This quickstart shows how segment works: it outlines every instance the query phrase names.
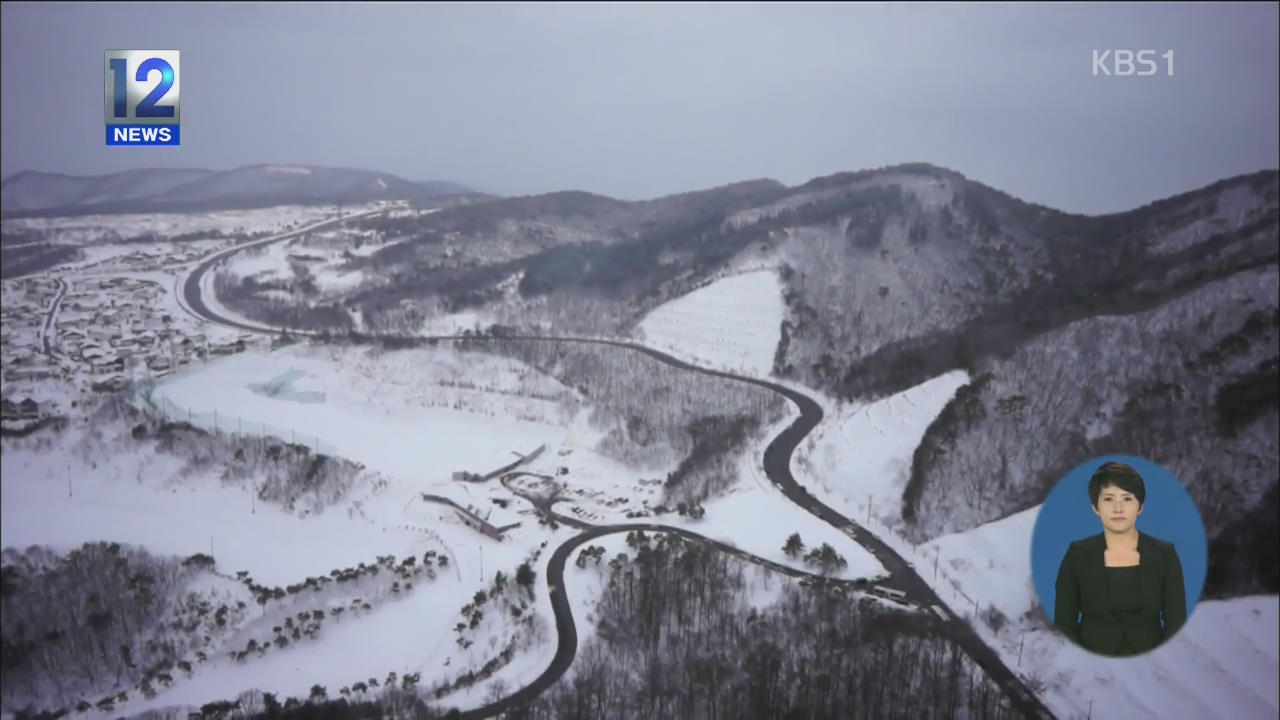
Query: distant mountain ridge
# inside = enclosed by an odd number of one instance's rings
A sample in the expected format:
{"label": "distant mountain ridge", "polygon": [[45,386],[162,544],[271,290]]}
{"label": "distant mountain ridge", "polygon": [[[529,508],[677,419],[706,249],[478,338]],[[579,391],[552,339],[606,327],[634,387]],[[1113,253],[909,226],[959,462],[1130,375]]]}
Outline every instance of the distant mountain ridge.
{"label": "distant mountain ridge", "polygon": [[413,182],[392,174],[365,170],[294,165],[258,164],[221,172],[202,169],[138,169],[98,176],[80,176],[34,171],[22,171],[0,182],[0,209],[8,216],[41,215],[63,210],[73,213],[104,212],[192,211],[273,205],[288,203],[359,202],[380,199],[423,199],[472,193],[471,188],[445,181]]}

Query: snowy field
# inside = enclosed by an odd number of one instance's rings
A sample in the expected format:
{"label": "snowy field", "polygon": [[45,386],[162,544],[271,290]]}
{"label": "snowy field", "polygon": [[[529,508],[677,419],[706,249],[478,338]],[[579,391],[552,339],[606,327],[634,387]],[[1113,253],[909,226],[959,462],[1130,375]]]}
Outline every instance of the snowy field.
{"label": "snowy field", "polygon": [[[451,350],[410,350],[380,353],[370,348],[314,347],[297,345],[271,352],[248,352],[219,359],[192,371],[173,376],[158,386],[155,394],[200,415],[217,411],[227,420],[251,428],[256,424],[291,427],[302,441],[314,438],[334,448],[337,455],[363,463],[375,471],[426,486],[448,480],[454,470],[486,471],[507,464],[515,451],[527,452],[541,445],[560,446],[572,418],[562,416],[559,405],[546,400],[482,392],[486,388],[496,389],[508,379],[548,393],[568,393],[558,383],[514,362],[477,354],[460,355]],[[325,402],[302,405],[285,397],[269,397],[251,388],[289,371],[298,371],[311,391],[324,394]],[[439,382],[459,382],[468,376],[485,385],[472,394],[466,387],[439,389]],[[460,410],[451,406],[470,399],[478,401]],[[547,422],[532,422],[519,417],[545,417]]]}
{"label": "snowy field", "polygon": [[[1031,582],[1030,543],[1037,507],[965,532],[941,537],[916,547],[902,537],[901,499],[913,452],[930,423],[968,378],[958,370],[935,378],[901,393],[870,404],[851,406],[827,403],[826,418],[792,461],[797,480],[825,502],[868,527],[916,567],[945,603],[974,627],[1025,680],[1046,683],[1042,698],[1060,718],[1131,718],[1217,717],[1274,718],[1280,710],[1275,680],[1280,668],[1277,634],[1280,600],[1275,595],[1199,603],[1181,634],[1140,660],[1100,658],[1086,653],[1049,628]],[[998,633],[984,619],[974,620],[975,611],[984,616],[994,606],[1007,620]]]}
{"label": "snowy field", "polygon": [[[120,453],[104,465],[75,450],[75,432],[44,452],[6,451],[3,455],[3,545],[48,544],[64,550],[95,539],[144,545],[154,553],[182,556],[208,551],[225,574],[246,570],[257,582],[282,586],[388,554],[400,556],[434,550],[452,557],[452,571],[357,618],[345,618],[311,642],[241,664],[214,653],[190,681],[183,679],[151,700],[135,698],[112,714],[231,698],[251,686],[285,697],[303,695],[317,682],[333,691],[365,678],[420,671],[423,689],[474,670],[509,646],[519,648],[512,660],[484,681],[447,693],[440,706],[474,707],[541,674],[554,653],[554,627],[544,573],[552,549],[575,531],[541,526],[528,504],[494,481],[473,484],[451,480],[452,471],[488,472],[545,443],[547,452],[521,469],[549,476],[564,466],[566,484],[589,490],[582,497],[602,499],[636,489],[635,474],[590,450],[601,436],[585,422],[589,409],[575,391],[513,360],[446,348],[387,351],[358,347],[294,345],[271,352],[252,351],[220,358],[167,377],[155,387],[154,396],[196,415],[218,413],[220,429],[254,434],[255,427],[290,428],[299,443],[318,442],[367,469],[343,501],[318,513],[290,513],[252,498],[247,487],[224,486],[212,472],[179,477],[180,460],[148,452]],[[872,557],[840,532],[813,524],[762,477],[760,449],[742,458],[739,482],[728,495],[706,504],[706,517],[695,522],[672,514],[646,520],[680,525],[775,561],[805,567],[781,553],[786,536],[798,530],[808,546],[829,542],[849,561],[844,577],[875,576],[883,571]],[[537,585],[527,604],[536,617],[527,627],[496,611],[463,636],[473,644],[463,649],[455,640],[460,608],[500,570],[508,577],[539,548]],[[520,524],[497,543],[464,526],[450,507],[421,500],[421,492],[447,497],[498,525]],[[575,608],[587,616],[600,587],[576,582],[570,589]],[[603,520],[625,521],[626,504],[584,503]],[[754,603],[769,603],[781,581],[761,577]],[[579,619],[580,632],[590,637],[590,621]]]}
{"label": "snowy field", "polygon": [[336,249],[328,242],[324,248],[309,244],[306,237],[282,242],[269,244],[262,247],[238,253],[226,261],[224,271],[241,278],[251,278],[264,282],[278,279],[289,280],[295,277],[289,256],[304,256],[308,258],[320,258],[306,263],[317,287],[323,293],[346,291],[360,284],[366,278],[363,271],[344,271],[339,268],[345,261],[341,249]]}
{"label": "snowy field", "polygon": [[285,241],[247,250],[237,253],[223,263],[222,269],[239,277],[253,277],[260,280],[266,280],[281,277],[288,277],[292,275],[286,259],[290,243]]}
{"label": "snowy field", "polygon": [[[3,457],[3,545],[47,544],[65,550],[92,539],[142,544],[155,553],[182,556],[209,551],[224,574],[246,569],[258,583],[281,586],[390,553],[398,557],[434,549],[452,557],[452,571],[357,620],[347,619],[310,644],[242,664],[214,656],[190,681],[180,682],[152,700],[115,708],[115,713],[230,698],[250,686],[287,696],[305,695],[314,682],[335,689],[389,671],[422,673],[422,687],[488,660],[486,634],[506,640],[511,631],[500,614],[480,629],[477,644],[463,655],[453,641],[459,609],[501,569],[509,579],[530,551],[554,535],[536,522],[529,510],[494,483],[474,486],[449,480],[452,469],[487,471],[512,460],[511,450],[528,451],[567,432],[553,422],[576,423],[556,403],[514,396],[520,388],[550,396],[555,383],[509,361],[407,351],[386,355],[375,366],[364,350],[294,347],[274,353],[244,353],[174,376],[160,391],[232,417],[264,418],[285,423],[309,416],[312,429],[338,445],[343,434],[354,458],[388,474],[372,473],[338,506],[305,518],[253,500],[246,488],[223,486],[213,474],[174,479],[181,462],[169,456],[122,452],[105,465],[75,453],[76,433],[59,438],[57,446],[38,452],[7,444]],[[521,523],[498,543],[463,525],[451,508],[421,501],[422,491],[453,497],[460,505],[474,507],[496,524]],[[494,680],[518,681],[541,672],[554,650],[553,645],[524,648]],[[260,393],[249,386],[283,379],[298,393],[324,393],[324,402],[299,403],[290,393]],[[537,566],[540,584],[534,595],[537,622],[549,627],[551,615],[545,588],[545,552]],[[489,683],[481,683],[444,703],[480,702]],[[492,496],[505,495],[509,508],[484,512]],[[384,381],[374,376],[389,368],[401,377]],[[448,386],[465,380],[474,372],[474,387]],[[543,645],[552,636],[542,628]]]}
{"label": "snowy field", "polygon": [[705,367],[742,372],[755,377],[768,377],[771,373],[785,311],[781,283],[773,270],[756,270],[723,278],[653,309],[639,324],[636,339],[644,344]]}
{"label": "snowy field", "polygon": [[457,335],[467,330],[485,329],[496,321],[491,315],[472,310],[458,312],[429,317],[425,319],[419,332],[423,335],[437,335],[444,336]]}
{"label": "snowy field", "polygon": [[[430,535],[399,522],[406,500],[415,495],[412,488],[395,484],[374,498],[369,487],[355,489],[363,512],[357,515],[339,509],[303,518],[252,498],[244,488],[223,487],[213,473],[174,481],[181,461],[148,453],[123,453],[96,467],[73,451],[74,433],[49,453],[6,452],[0,457],[3,473],[1,540],[6,548],[42,544],[66,551],[84,542],[104,540],[143,545],[153,553],[185,557],[198,552],[213,554],[223,574],[246,570],[259,583],[283,586],[389,554],[399,556],[475,546],[476,533],[439,510]],[[317,641],[303,643],[240,665],[213,651],[192,680],[179,682],[150,701],[136,700],[113,711],[112,717],[153,707],[228,699],[251,686],[286,696],[304,695],[313,683],[340,685],[393,670],[401,673],[443,662],[450,650],[447,638],[458,609],[481,580],[467,557],[405,599],[383,605],[358,620],[349,619],[327,628]],[[509,548],[496,543],[490,552],[497,563]]]}

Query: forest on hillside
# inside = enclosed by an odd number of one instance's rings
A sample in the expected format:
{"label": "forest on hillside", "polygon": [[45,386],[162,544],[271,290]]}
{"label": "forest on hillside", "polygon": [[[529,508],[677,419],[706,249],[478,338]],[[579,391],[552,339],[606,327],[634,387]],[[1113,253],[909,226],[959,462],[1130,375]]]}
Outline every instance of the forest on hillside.
{"label": "forest on hillside", "polygon": [[902,503],[910,534],[916,541],[972,527],[1039,503],[1062,474],[1089,457],[1111,453],[1138,454],[1158,462],[1182,482],[1198,506],[1210,539],[1210,569],[1205,596],[1220,597],[1280,590],[1276,567],[1276,478],[1280,476],[1275,444],[1280,427],[1276,380],[1280,341],[1276,303],[1280,283],[1274,265],[1226,278],[1143,313],[1086,319],[1040,336],[1007,355],[977,362],[973,382],[962,388],[931,425],[916,452]]}
{"label": "forest on hillside", "polygon": [[735,381],[677,369],[640,352],[626,348],[571,342],[486,339],[457,341],[463,349],[472,347],[519,360],[577,390],[592,407],[591,424],[606,435],[595,449],[638,470],[669,471],[666,496],[672,506],[678,501],[700,501],[716,495],[737,480],[733,463],[749,440],[785,415],[786,401],[769,390]]}
{"label": "forest on hillside", "polygon": [[717,719],[806,717],[895,718],[1014,717],[1000,689],[950,641],[943,638],[932,615],[897,609],[820,584],[806,587],[749,566],[717,550],[673,536],[633,533],[627,537],[628,548],[605,561],[598,553],[568,572],[601,574],[604,585],[594,637],[581,648],[570,673],[526,709],[509,714],[510,718],[670,718]]}

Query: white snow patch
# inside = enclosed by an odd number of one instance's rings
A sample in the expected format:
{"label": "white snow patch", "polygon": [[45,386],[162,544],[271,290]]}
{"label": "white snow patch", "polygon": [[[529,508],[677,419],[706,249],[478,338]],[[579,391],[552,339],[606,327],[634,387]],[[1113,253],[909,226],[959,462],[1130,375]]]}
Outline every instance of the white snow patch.
{"label": "white snow patch", "polygon": [[653,309],[641,322],[635,335],[647,345],[704,366],[738,371],[764,378],[771,373],[785,311],[781,283],[773,270],[757,270],[723,278]]}
{"label": "white snow patch", "polygon": [[828,543],[848,562],[848,566],[833,576],[847,579],[883,577],[887,574],[880,562],[866,549],[848,536],[824,522],[816,521],[812,515],[788,499],[764,475],[762,458],[747,455],[739,465],[740,482],[724,495],[704,503],[705,517],[700,520],[685,519],[673,513],[654,520],[658,522],[679,526],[736,547],[751,554],[791,567],[813,573],[815,569],[804,564],[802,558],[790,559],[782,550],[787,538],[798,531],[807,550]]}
{"label": "white snow patch", "polygon": [[456,335],[465,330],[483,329],[494,323],[493,317],[475,311],[463,311],[454,313],[426,318],[419,332],[424,335]]}
{"label": "white snow patch", "polygon": [[260,279],[266,279],[272,277],[287,277],[292,275],[288,264],[286,243],[281,242],[239,252],[226,260],[215,272],[225,271],[240,277],[254,277]]}
{"label": "white snow patch", "polygon": [[365,279],[365,273],[359,270],[345,272],[326,267],[313,272],[313,276],[318,287],[324,292],[349,290],[361,284]]}
{"label": "white snow patch", "polygon": [[909,476],[912,456],[928,426],[968,380],[967,372],[956,370],[932,379],[901,393],[867,404],[833,406],[825,411],[824,421],[802,446],[793,463],[807,479],[802,481],[820,499],[859,523],[894,529],[900,528],[902,494]]}
{"label": "white snow patch", "polygon": [[[316,439],[339,454],[390,476],[425,483],[448,481],[452,470],[487,471],[510,462],[512,451],[528,451],[544,443],[557,445],[566,435],[564,426],[513,419],[529,412],[517,397],[504,402],[521,409],[507,414],[508,405],[468,408],[471,412],[427,404],[442,394],[432,380],[452,376],[447,370],[469,361],[476,378],[522,377],[537,374],[517,362],[488,358],[482,363],[476,355],[459,357],[446,350],[386,352],[374,357],[369,349],[317,348],[294,346],[274,352],[246,352],[208,363],[192,372],[171,376],[157,388],[156,394],[199,415],[219,411],[228,423],[239,419],[248,430],[259,424],[288,427],[306,442]],[[308,406],[301,413],[296,402],[257,394],[249,387],[295,369],[312,377],[312,390],[324,392],[325,402]]]}

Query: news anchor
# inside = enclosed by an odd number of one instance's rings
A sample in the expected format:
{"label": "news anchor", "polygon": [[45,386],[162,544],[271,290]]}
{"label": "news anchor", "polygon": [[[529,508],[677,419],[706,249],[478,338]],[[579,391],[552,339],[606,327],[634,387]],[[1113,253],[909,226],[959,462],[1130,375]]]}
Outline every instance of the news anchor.
{"label": "news anchor", "polygon": [[1103,532],[1071,543],[1063,559],[1056,579],[1054,625],[1084,649],[1109,656],[1130,656],[1150,651],[1175,634],[1187,619],[1186,597],[1181,563],[1173,543],[1139,533],[1135,523],[1142,511],[1146,493],[1142,477],[1129,465],[1110,461],[1099,468],[1090,479],[1088,491],[1094,514],[1099,517]]}

